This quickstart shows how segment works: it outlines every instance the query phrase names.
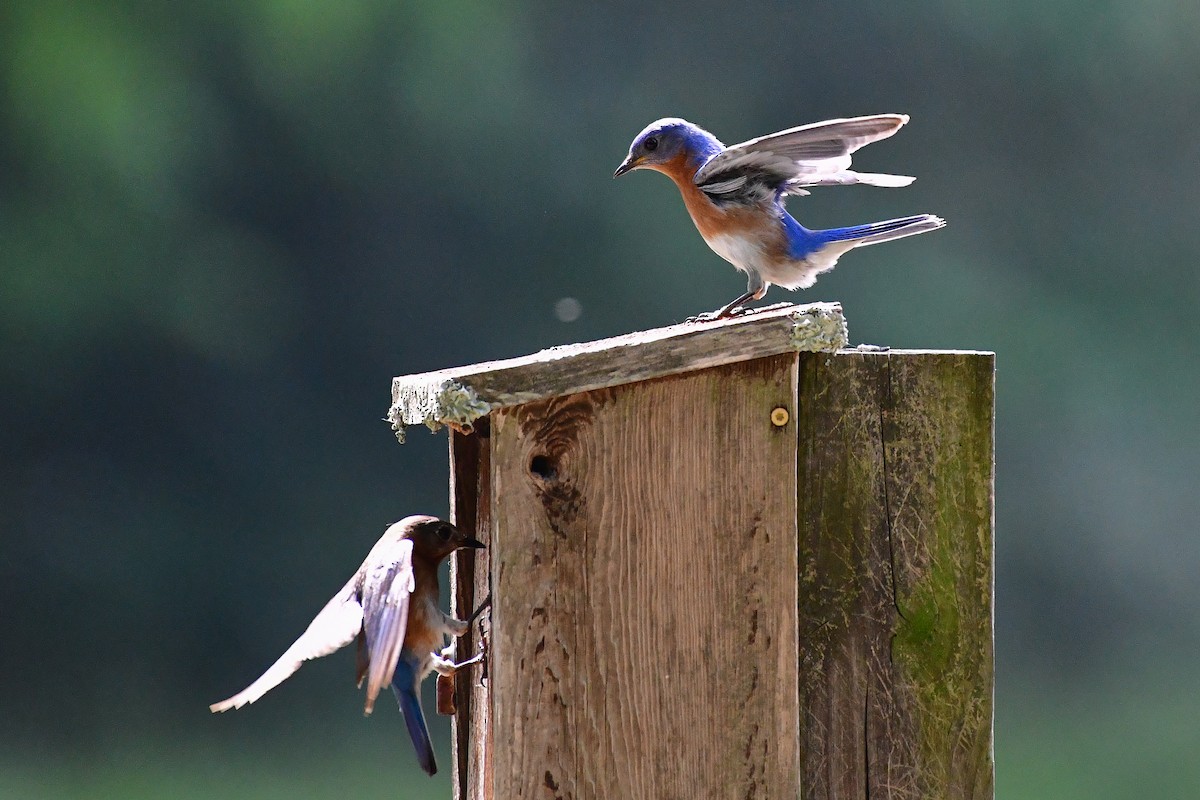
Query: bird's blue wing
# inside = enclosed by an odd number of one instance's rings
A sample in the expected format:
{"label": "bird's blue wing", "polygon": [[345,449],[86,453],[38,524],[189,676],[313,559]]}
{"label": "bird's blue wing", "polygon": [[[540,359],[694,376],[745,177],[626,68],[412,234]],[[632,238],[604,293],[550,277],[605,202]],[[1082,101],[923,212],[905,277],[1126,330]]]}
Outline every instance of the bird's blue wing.
{"label": "bird's blue wing", "polygon": [[420,688],[416,666],[410,658],[401,658],[396,666],[392,681],[392,688],[405,719],[406,726],[422,769],[431,776],[437,772],[436,761],[420,699]]}
{"label": "bird's blue wing", "polygon": [[410,598],[415,586],[412,556],[413,542],[408,538],[391,541],[382,540],[371,552],[364,567],[365,572],[362,594],[363,618],[367,663],[366,675],[367,685],[364,712],[369,715],[380,691],[391,679],[397,665],[407,629]]}

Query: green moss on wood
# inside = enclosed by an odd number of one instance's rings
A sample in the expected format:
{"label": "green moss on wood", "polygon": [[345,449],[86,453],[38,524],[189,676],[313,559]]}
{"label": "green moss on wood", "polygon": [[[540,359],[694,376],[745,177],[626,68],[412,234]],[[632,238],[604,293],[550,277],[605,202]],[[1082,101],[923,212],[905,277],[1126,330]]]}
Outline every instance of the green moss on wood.
{"label": "green moss on wood", "polygon": [[835,356],[801,356],[798,486],[802,755],[808,797],[859,796],[990,798],[992,787],[991,747],[992,661],[991,628],[991,357],[982,354],[841,352]]}
{"label": "green moss on wood", "polygon": [[893,660],[900,668],[920,710],[919,747],[928,786],[940,788],[933,796],[976,797],[991,796],[991,745],[993,664],[991,610],[992,367],[990,357],[944,356],[924,374],[894,363],[891,384],[891,411],[896,417],[889,453],[912,447],[908,462],[928,467],[929,483],[921,518],[927,523],[921,544],[925,551],[924,563],[913,582],[897,586],[898,615],[893,642]]}

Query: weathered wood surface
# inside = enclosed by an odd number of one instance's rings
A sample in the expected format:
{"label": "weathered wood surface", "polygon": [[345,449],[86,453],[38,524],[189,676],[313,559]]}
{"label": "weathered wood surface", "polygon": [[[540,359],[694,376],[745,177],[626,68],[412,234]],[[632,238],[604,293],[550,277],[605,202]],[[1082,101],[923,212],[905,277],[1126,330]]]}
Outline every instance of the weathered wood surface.
{"label": "weathered wood surface", "polygon": [[703,798],[795,798],[799,790],[797,692],[795,486],[796,441],[793,422],[777,428],[770,420],[773,408],[795,409],[795,355],[784,355],[694,372],[687,375],[562,397],[491,414],[494,609],[491,660],[493,793],[468,797],[659,800]]}
{"label": "weathered wood surface", "polygon": [[[495,592],[488,683],[459,686],[455,788],[458,800],[545,798],[801,797],[811,799],[991,798],[993,356],[982,352],[895,351],[781,355],[493,410],[472,434],[452,434],[455,515],[492,546],[469,569],[474,583],[459,586],[458,608],[469,608],[491,583]],[[783,429],[770,424],[771,411],[782,405],[791,415]]]}
{"label": "weathered wood surface", "polygon": [[801,356],[798,484],[800,549],[800,710],[804,797],[809,798],[992,798],[992,584],[993,356],[985,353],[894,352]]}
{"label": "weathered wood surface", "polygon": [[476,419],[495,410],[545,399],[790,352],[833,351],[848,344],[846,321],[838,304],[821,304],[772,306],[726,320],[683,324],[591,342],[551,348],[529,356],[394,378],[391,407],[387,416],[401,441],[407,425],[424,424],[434,429],[446,424],[466,431]]}
{"label": "weathered wood surface", "polygon": [[[487,545],[484,551],[465,549],[457,551],[451,561],[452,613],[459,618],[467,618],[490,592],[490,551],[492,543],[489,427],[484,419],[475,431],[469,434],[452,431],[449,438],[450,470],[451,521]],[[455,700],[458,710],[453,728],[452,749],[454,797],[459,800],[470,797],[492,797],[490,757],[493,731],[489,723],[490,701],[486,667],[475,666],[454,676]],[[464,660],[477,652],[479,638],[474,631],[490,632],[492,617],[485,611],[476,626],[458,641],[458,660]]]}

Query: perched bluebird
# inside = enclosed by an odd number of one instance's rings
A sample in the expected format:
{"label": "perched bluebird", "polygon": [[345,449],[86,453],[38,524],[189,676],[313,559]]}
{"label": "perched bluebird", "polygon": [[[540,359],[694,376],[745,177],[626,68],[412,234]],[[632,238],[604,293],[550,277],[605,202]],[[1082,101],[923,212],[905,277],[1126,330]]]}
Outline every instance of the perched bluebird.
{"label": "perched bluebird", "polygon": [[467,633],[471,620],[458,620],[439,609],[438,567],[457,548],[482,548],[484,544],[433,516],[410,516],[388,527],[349,582],[327,603],[304,632],[268,670],[242,692],[209,707],[215,713],[252,703],[298,670],[303,662],[329,654],[357,639],[357,685],[367,679],[365,714],[370,714],[380,691],[389,681],[400,705],[422,769],[431,775],[436,774],[436,763],[420,701],[420,683],[432,670],[447,676],[480,657],[457,664],[448,659],[454,644],[443,649],[445,635],[456,637]]}
{"label": "perched bluebird", "polygon": [[680,118],[664,118],[650,124],[632,141],[628,156],[616,170],[614,178],[641,167],[657,170],[672,179],[681,191],[685,205],[700,234],[713,251],[748,275],[747,292],[705,318],[730,316],[745,301],[762,299],[771,283],[793,290],[811,286],[819,274],[833,268],[841,255],[857,246],[873,244],[933,230],[946,224],[940,217],[924,214],[851,227],[817,230],[804,229],[784,208],[785,196],[809,194],[803,187],[860,184],[889,187],[907,186],[914,177],[851,171],[851,154],[866,144],[889,137],[908,121],[907,115],[887,114],[831,120],[793,128],[727,147],[708,132]]}

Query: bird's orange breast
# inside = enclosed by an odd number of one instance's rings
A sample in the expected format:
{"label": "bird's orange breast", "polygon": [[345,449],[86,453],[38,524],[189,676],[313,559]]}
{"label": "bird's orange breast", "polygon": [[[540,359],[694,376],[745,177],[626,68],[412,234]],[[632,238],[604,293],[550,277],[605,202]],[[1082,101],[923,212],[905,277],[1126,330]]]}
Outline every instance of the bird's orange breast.
{"label": "bird's orange breast", "polygon": [[414,653],[425,654],[440,649],[445,643],[440,631],[440,616],[438,612],[439,590],[436,568],[415,559],[414,564],[415,587],[409,602],[408,617],[403,646]]}
{"label": "bird's orange breast", "polygon": [[754,209],[743,207],[722,208],[713,203],[694,183],[695,167],[688,163],[687,155],[681,154],[670,161],[652,167],[669,177],[679,188],[686,208],[701,235],[707,240],[717,236],[726,236],[746,233],[756,228],[758,223]]}

